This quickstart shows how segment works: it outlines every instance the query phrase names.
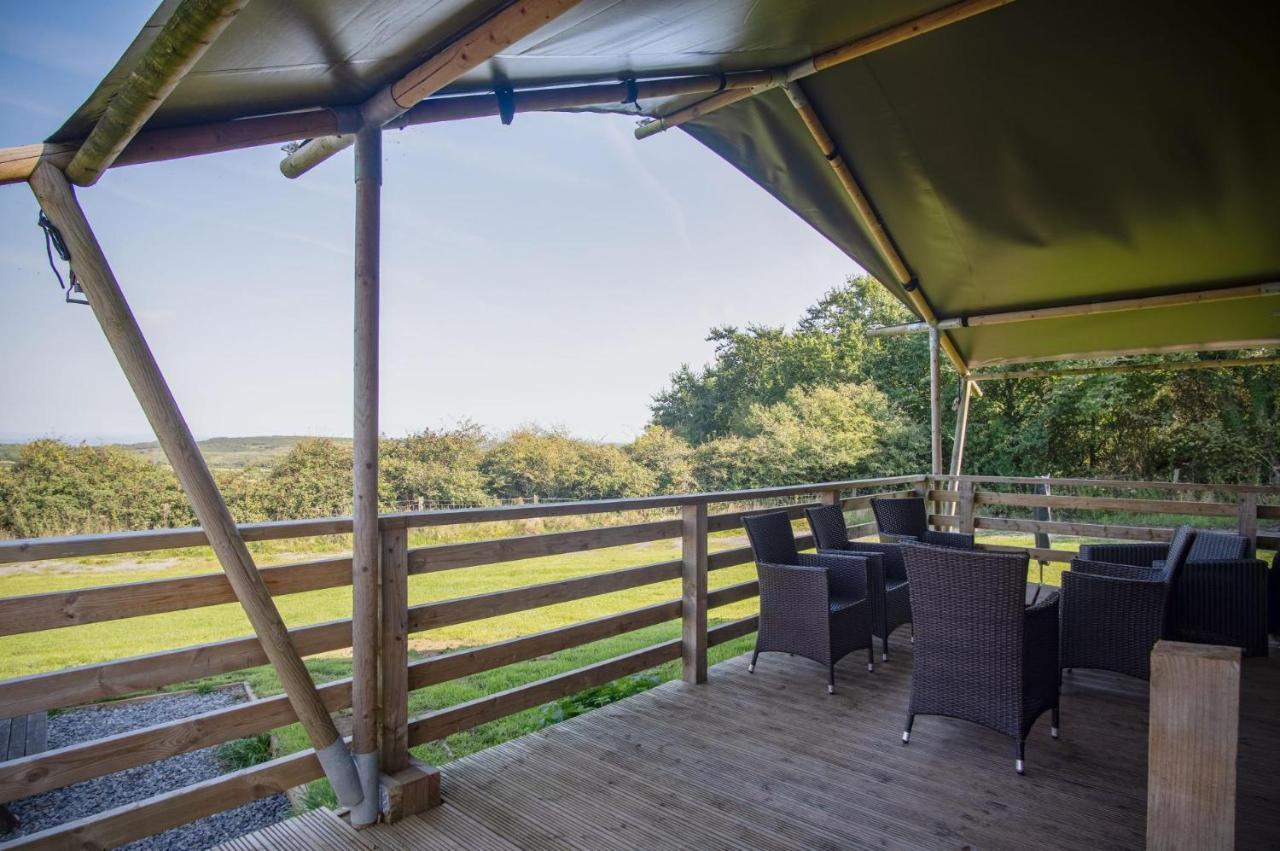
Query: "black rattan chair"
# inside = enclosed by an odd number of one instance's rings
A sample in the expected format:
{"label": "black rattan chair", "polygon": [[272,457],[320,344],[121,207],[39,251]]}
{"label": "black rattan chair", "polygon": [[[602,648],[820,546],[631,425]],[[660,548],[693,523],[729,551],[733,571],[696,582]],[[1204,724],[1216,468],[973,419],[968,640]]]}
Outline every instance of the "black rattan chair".
{"label": "black rattan chair", "polygon": [[806,509],[807,517],[819,554],[875,554],[880,556],[883,571],[869,573],[874,616],[872,632],[882,640],[882,660],[887,661],[889,657],[888,637],[897,627],[911,622],[909,584],[903,563],[900,544],[883,544],[849,540],[843,512],[839,506],[828,505]]}
{"label": "black rattan chair", "polygon": [[1028,557],[1025,553],[968,552],[932,546],[905,545],[902,552],[910,584],[915,633],[914,656],[910,703],[902,741],[908,744],[916,715],[940,715],[974,722],[1015,738],[1015,771],[1024,773],[1025,740],[1034,723],[1046,711],[1051,711],[1051,734],[1057,739],[1059,718],[1058,665],[1058,594],[1050,594],[1029,608],[1025,603]]}
{"label": "black rattan chair", "polygon": [[873,610],[868,593],[868,574],[881,571],[879,557],[799,553],[787,512],[772,512],[743,519],[756,560],[760,587],[760,613],[756,645],[749,668],[753,672],[760,653],[777,651],[801,655],[828,667],[828,693],[834,693],[836,663],[848,653],[866,647],[868,651],[867,671],[874,671],[872,635]]}
{"label": "black rattan chair", "polygon": [[1145,679],[1150,677],[1149,656],[1156,642],[1171,635],[1173,595],[1196,536],[1187,526],[1177,528],[1161,569],[1109,563],[1076,558],[1062,578],[1061,668],[1099,668]]}
{"label": "black rattan chair", "polygon": [[902,498],[872,498],[870,502],[882,540],[889,538],[889,542],[907,542],[914,541],[935,546],[974,550],[974,537],[968,534],[935,531],[928,528],[927,512],[924,499],[917,497]]}
{"label": "black rattan chair", "polygon": [[[1239,646],[1250,656],[1264,656],[1268,654],[1267,625],[1268,612],[1267,589],[1269,574],[1266,563],[1253,557],[1253,546],[1248,538],[1234,534],[1201,531],[1197,533],[1173,595],[1171,635],[1183,641]],[[1170,545],[1157,543],[1082,545],[1079,556],[1087,560],[1163,569]]]}

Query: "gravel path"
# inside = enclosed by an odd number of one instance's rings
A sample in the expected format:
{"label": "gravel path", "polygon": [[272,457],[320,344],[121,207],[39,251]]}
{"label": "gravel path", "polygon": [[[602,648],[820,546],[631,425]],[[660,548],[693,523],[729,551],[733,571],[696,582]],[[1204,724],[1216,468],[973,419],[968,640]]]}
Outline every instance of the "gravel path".
{"label": "gravel path", "polygon": [[[8,806],[21,823],[16,834],[7,834],[2,839],[10,839],[226,773],[216,756],[216,748],[206,748],[16,801]],[[48,746],[53,749],[243,702],[244,698],[238,691],[222,690],[204,694],[183,694],[104,707],[72,710],[49,716]],[[287,818],[291,810],[286,796],[277,794],[131,844],[126,848],[162,851],[198,851]]]}

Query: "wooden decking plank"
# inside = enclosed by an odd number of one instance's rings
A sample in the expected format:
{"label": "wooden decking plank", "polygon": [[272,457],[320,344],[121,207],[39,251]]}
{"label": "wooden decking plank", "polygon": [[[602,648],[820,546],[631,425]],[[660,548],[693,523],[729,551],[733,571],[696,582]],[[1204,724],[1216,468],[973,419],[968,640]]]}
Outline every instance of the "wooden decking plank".
{"label": "wooden decking plank", "polygon": [[[909,751],[900,745],[900,727],[878,728],[884,719],[902,716],[901,707],[889,713],[878,708],[862,715],[851,715],[843,722],[851,747],[870,747],[874,753],[869,759],[895,765],[901,762],[907,773],[900,781],[915,784],[939,774],[951,781],[940,788],[935,785],[926,795],[937,803],[948,801],[951,791],[961,795],[971,783],[985,784],[993,797],[1012,796],[1051,807],[1062,807],[1064,797],[1084,806],[1110,810],[1121,821],[1131,820],[1139,830],[1146,799],[1140,794],[1145,778],[1145,760],[1121,765],[1123,781],[1093,789],[1078,782],[1083,776],[1112,772],[1115,759],[1091,759],[1087,768],[1080,762],[1081,752],[1063,747],[1065,741],[1052,742],[1038,724],[1033,736],[1033,750],[1029,755],[1029,769],[1026,777],[1017,777],[1012,770],[1012,747],[1010,739],[965,722],[939,718],[925,718],[931,731],[930,736],[914,736]],[[754,676],[743,672],[728,698],[795,724],[800,717],[810,724],[794,736],[798,747],[813,736],[829,735],[833,719],[810,714],[821,711],[800,705],[801,701],[764,689],[747,699],[737,691],[751,688],[751,679],[759,680],[763,675],[759,668]],[[1121,752],[1145,752],[1145,732],[1121,744]],[[1136,785],[1139,791],[1128,806],[1114,797],[1117,789],[1130,790]],[[965,778],[965,784],[955,784],[956,771]],[[1091,748],[1099,750],[1097,743],[1086,740]]]}
{"label": "wooden decking plank", "polygon": [[[673,835],[680,836],[685,843],[704,848],[733,847],[801,847],[831,849],[850,847],[810,829],[800,821],[790,826],[784,821],[766,818],[767,814],[753,808],[751,820],[742,819],[733,800],[726,796],[702,795],[680,776],[646,770],[641,759],[617,759],[618,770],[605,780],[599,766],[613,766],[613,760],[587,758],[566,740],[569,736],[582,736],[581,741],[589,741],[591,733],[580,728],[578,733],[563,733],[557,747],[543,749],[540,758],[597,787],[596,794],[609,809],[630,812],[638,820],[647,815],[667,825],[665,841],[654,847],[674,847]],[[676,743],[676,747],[688,747],[683,743]]]}
{"label": "wooden decking plank", "polygon": [[[704,762],[688,763],[663,752],[662,740],[650,740],[647,732],[628,737],[627,744],[648,749],[642,754],[629,753],[629,748],[610,747],[582,731],[564,731],[559,734],[571,747],[560,749],[557,754],[574,754],[580,758],[596,755],[602,760],[611,759],[626,765],[629,774],[646,782],[637,785],[697,806],[711,819],[723,819],[737,801],[751,809],[753,828],[778,843],[810,848],[870,848],[884,846],[866,841],[867,826],[841,823],[834,809],[782,793],[775,789],[740,780],[730,774],[712,772],[729,770],[728,765]],[[685,751],[710,744],[686,739],[674,739],[665,743],[672,750]],[[700,777],[700,769],[706,771],[705,778]]]}
{"label": "wooden decking plank", "polygon": [[[724,737],[716,747],[734,758],[743,772],[751,772],[757,762],[762,762],[766,783],[790,788],[791,793],[813,801],[838,790],[833,802],[843,809],[833,817],[837,823],[855,824],[864,830],[873,822],[884,824],[879,831],[887,837],[904,838],[918,832],[922,826],[935,823],[940,802],[938,792],[947,788],[944,782],[935,783],[925,791],[906,787],[899,767],[875,755],[854,761],[861,770],[848,769],[847,751],[837,752],[819,750],[813,754],[763,745],[757,740],[741,748],[726,740],[736,738],[730,733],[742,733],[742,728],[730,728],[723,714],[717,726]],[[1003,829],[1008,813],[988,806],[990,796],[970,795],[967,800],[946,799],[945,806],[963,811],[968,828]],[[929,841],[936,842],[947,840],[948,829],[944,825],[938,825]],[[1020,827],[1027,829],[1052,827],[1052,823],[1039,824],[1036,818],[1028,818]],[[645,713],[654,711],[643,707],[623,707],[627,712]],[[687,719],[673,717],[668,723],[672,725],[687,723]],[[691,723],[707,725],[710,719],[699,717]],[[982,836],[966,836],[982,846]],[[724,768],[708,767],[708,771],[726,773]],[[919,844],[929,844],[922,837]]]}
{"label": "wooden decking plank", "polygon": [[593,849],[618,847],[618,840],[591,820],[582,808],[575,812],[561,806],[562,802],[539,799],[528,786],[530,781],[514,784],[507,784],[504,778],[518,775],[518,770],[504,761],[503,765],[492,764],[488,757],[495,756],[482,751],[450,765],[451,770],[443,775],[443,795],[521,848],[538,849],[576,848],[588,851]]}
{"label": "wooden decking plank", "polygon": [[25,750],[25,755],[39,754],[47,749],[48,727],[48,713],[43,711],[29,715],[28,719]]}
{"label": "wooden decking plank", "polygon": [[16,759],[25,755],[26,733],[29,715],[21,715],[11,719],[10,732],[7,753],[4,759],[9,760]]}
{"label": "wooden decking plank", "polygon": [[453,805],[446,803],[397,823],[378,829],[379,836],[386,831],[394,834],[403,847],[423,851],[517,851],[518,847]]}
{"label": "wooden decking plank", "polygon": [[[664,842],[664,830],[656,829],[652,824],[651,814],[616,805],[612,800],[610,785],[622,779],[611,773],[609,766],[593,766],[587,778],[590,782],[583,789],[582,777],[574,773],[547,769],[556,765],[551,756],[552,750],[539,736],[530,736],[503,744],[501,753],[472,755],[468,760],[483,756],[498,770],[501,784],[526,786],[545,789],[549,800],[562,810],[568,810],[574,818],[581,818],[582,813],[592,813],[586,820],[594,828],[603,829],[611,846],[626,849],[646,844],[656,847]],[[600,805],[602,798],[610,803],[602,809]]]}

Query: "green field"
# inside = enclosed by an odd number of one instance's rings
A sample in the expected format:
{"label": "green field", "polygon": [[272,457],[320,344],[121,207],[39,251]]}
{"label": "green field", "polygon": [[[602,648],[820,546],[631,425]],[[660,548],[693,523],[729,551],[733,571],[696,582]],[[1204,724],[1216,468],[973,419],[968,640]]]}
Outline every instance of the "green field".
{"label": "green field", "polygon": [[[244,437],[215,437],[197,442],[210,468],[227,470],[264,467],[287,454],[297,443],[307,437],[294,435],[268,435]],[[118,445],[141,456],[150,462],[167,465],[167,461],[157,441]],[[0,443],[0,465],[15,463],[24,443]],[[351,438],[329,437],[325,439],[340,443],[349,444]]]}

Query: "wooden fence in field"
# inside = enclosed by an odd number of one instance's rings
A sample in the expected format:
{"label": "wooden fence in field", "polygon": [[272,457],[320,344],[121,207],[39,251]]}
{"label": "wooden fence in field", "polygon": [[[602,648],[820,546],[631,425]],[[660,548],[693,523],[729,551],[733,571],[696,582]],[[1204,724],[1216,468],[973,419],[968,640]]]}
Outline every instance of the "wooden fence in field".
{"label": "wooden fence in field", "polygon": [[[871,496],[924,495],[953,511],[931,515],[940,527],[1146,540],[1167,540],[1168,528],[1033,520],[980,515],[983,506],[1080,509],[1235,518],[1238,529],[1274,549],[1280,534],[1257,534],[1259,520],[1280,518],[1280,488],[1068,479],[1046,480],[1056,489],[1165,491],[1186,496],[1225,494],[1234,502],[1019,493],[1009,489],[1046,482],[1035,478],[934,477],[916,475],[718,493],[390,514],[381,517],[381,684],[383,768],[406,764],[410,748],[669,661],[682,659],[686,680],[705,679],[707,648],[755,631],[754,615],[708,628],[708,611],[759,595],[754,579],[708,591],[707,573],[752,561],[745,546],[709,553],[708,534],[740,528],[742,517],[760,508],[709,513],[709,506],[791,500],[783,509],[800,519],[809,498],[850,511],[869,508]],[[0,764],[0,804],[289,724],[297,719],[286,697],[277,695]],[[122,844],[322,777],[314,752],[305,750],[15,840],[1,847],[60,848]],[[83,704],[266,664],[258,639],[242,637],[0,681],[0,715],[10,716]],[[0,637],[235,602],[229,582],[221,573],[0,599]],[[408,605],[409,576],[669,539],[680,539],[682,558],[412,606]],[[681,578],[681,598],[410,662],[407,647],[410,634]],[[408,692],[677,619],[682,622],[682,636],[581,668],[409,718]],[[0,563],[159,551],[205,544],[201,529],[184,529],[0,542]],[[596,516],[666,511],[673,517],[585,529],[418,547],[408,545],[411,529],[538,518]],[[277,596],[351,585],[351,558],[344,555],[262,569],[269,592]],[[243,525],[240,530],[249,542],[351,533],[350,517]],[[294,627],[289,631],[301,655],[311,655],[351,647],[352,621],[343,619]],[[346,678],[319,686],[320,697],[332,713],[351,706],[352,682]],[[1032,549],[1035,558],[1067,562],[1070,551]],[[875,533],[874,523],[858,523],[848,529],[854,539]]]}

